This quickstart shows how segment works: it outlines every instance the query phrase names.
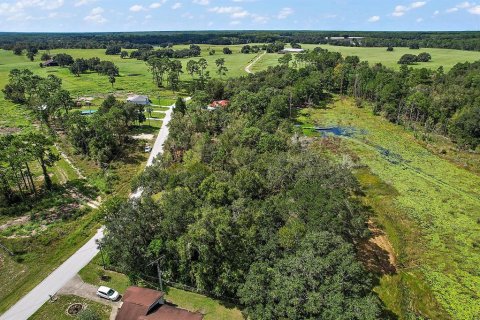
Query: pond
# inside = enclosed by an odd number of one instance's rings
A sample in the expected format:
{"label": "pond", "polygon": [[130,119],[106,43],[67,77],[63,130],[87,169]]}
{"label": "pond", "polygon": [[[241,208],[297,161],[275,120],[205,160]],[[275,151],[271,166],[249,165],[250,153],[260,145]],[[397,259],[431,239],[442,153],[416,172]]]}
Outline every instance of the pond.
{"label": "pond", "polygon": [[[346,137],[352,136],[357,133],[358,133],[358,130],[352,127],[346,127],[335,126],[331,127],[314,127],[313,130],[319,133],[324,137],[331,136],[331,135],[338,136],[348,136]],[[359,133],[365,134],[363,131]]]}

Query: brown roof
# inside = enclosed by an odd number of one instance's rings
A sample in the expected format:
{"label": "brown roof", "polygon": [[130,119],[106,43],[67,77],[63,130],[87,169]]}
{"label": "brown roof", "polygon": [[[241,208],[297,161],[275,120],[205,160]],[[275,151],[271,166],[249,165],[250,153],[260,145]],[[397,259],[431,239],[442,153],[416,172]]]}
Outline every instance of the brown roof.
{"label": "brown roof", "polygon": [[115,320],[137,320],[139,317],[147,314],[149,309],[149,306],[143,306],[132,303],[123,303],[119,309],[116,317]]}
{"label": "brown roof", "polygon": [[151,306],[164,296],[164,293],[162,292],[146,288],[134,287],[133,286],[128,288],[124,294],[122,299],[124,303],[132,303],[143,306],[149,307]]}
{"label": "brown roof", "polygon": [[183,309],[177,308],[166,304],[159,307],[159,308],[148,315],[139,317],[138,320],[203,320],[203,315],[199,313],[194,313]]}
{"label": "brown roof", "polygon": [[147,315],[151,307],[159,301],[164,295],[164,293],[146,288],[132,287],[128,287],[122,298],[123,303],[119,310],[115,320],[134,320],[138,319],[138,317]]}
{"label": "brown roof", "polygon": [[165,293],[145,288],[133,287],[129,287],[126,291],[122,298],[123,302],[117,313],[116,320],[202,320],[203,315],[199,313],[194,313],[165,304],[157,305],[157,303],[164,295]]}

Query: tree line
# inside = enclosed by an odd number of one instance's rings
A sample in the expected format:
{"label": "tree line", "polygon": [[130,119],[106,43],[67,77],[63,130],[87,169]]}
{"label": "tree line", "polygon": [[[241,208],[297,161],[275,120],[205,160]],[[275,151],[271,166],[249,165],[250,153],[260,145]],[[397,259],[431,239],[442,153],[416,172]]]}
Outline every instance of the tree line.
{"label": "tree line", "polygon": [[201,48],[197,45],[191,44],[188,49],[181,49],[175,50],[171,48],[164,48],[155,50],[149,48],[145,48],[137,50],[131,52],[129,56],[136,59],[146,61],[151,57],[162,58],[168,58],[172,59],[174,58],[178,59],[185,58],[197,57],[201,55]]}
{"label": "tree line", "polygon": [[374,47],[409,47],[413,45],[426,48],[443,48],[480,51],[480,32],[475,31],[459,32],[380,32],[346,31],[342,32],[334,31],[202,31],[198,32],[147,32],[125,33],[84,33],[80,34],[54,33],[0,33],[0,48],[21,52],[30,48],[35,48],[39,50],[60,49],[105,49],[117,46],[126,49],[138,49],[142,47],[157,46],[167,47],[176,44],[196,44],[229,45],[257,43],[274,43],[278,41],[285,43],[295,43],[318,44],[333,43],[338,45],[351,46],[350,42],[328,40],[329,37],[365,37],[361,41],[356,43],[357,46]]}
{"label": "tree line", "polygon": [[[158,275],[150,262],[160,259],[163,279],[194,287],[218,297],[237,300],[249,319],[338,319],[339,315],[352,319],[381,319],[382,305],[372,290],[374,281],[357,259],[354,244],[368,237],[368,211],[358,200],[360,192],[357,182],[347,167],[333,161],[315,147],[303,144],[294,125],[294,106],[307,104],[322,105],[328,101],[329,96],[322,84],[324,80],[318,72],[306,69],[302,71],[286,67],[279,67],[247,77],[226,80],[210,79],[203,90],[197,89],[191,104],[174,110],[164,154],[134,182],[133,189],[141,186],[144,191],[142,198],[134,201],[113,200],[103,209],[108,231],[103,245],[115,267],[131,276],[149,279]],[[203,107],[213,99],[230,99],[229,107],[210,112]]]}
{"label": "tree line", "polygon": [[475,149],[480,145],[480,89],[476,81],[480,66],[480,61],[472,63],[460,63],[456,65],[446,74],[441,66],[438,70],[408,68],[406,65],[402,65],[400,71],[395,71],[379,64],[371,66],[366,62],[360,62],[358,57],[343,57],[339,54],[318,48],[310,52],[298,55],[296,61],[301,67],[301,72],[308,72],[318,75],[327,91],[344,95],[348,94],[357,99],[358,105],[362,105],[361,100],[367,100],[374,104],[373,112],[377,114],[383,114],[388,120],[424,132],[424,138],[428,138],[428,134],[434,132],[448,136],[456,142],[460,147]]}

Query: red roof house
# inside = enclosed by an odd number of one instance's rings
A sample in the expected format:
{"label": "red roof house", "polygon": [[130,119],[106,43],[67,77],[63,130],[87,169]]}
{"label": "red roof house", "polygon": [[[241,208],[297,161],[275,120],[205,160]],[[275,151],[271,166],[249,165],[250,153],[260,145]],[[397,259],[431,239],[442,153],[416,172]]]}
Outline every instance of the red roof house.
{"label": "red roof house", "polygon": [[209,110],[214,110],[218,108],[226,108],[230,103],[230,101],[228,100],[216,100],[212,102],[208,107]]}
{"label": "red roof house", "polygon": [[129,287],[124,294],[122,299],[123,303],[119,309],[115,319],[118,320],[203,320],[203,315],[199,313],[195,313],[166,304],[164,300],[164,293],[154,290],[145,288],[133,287]]}

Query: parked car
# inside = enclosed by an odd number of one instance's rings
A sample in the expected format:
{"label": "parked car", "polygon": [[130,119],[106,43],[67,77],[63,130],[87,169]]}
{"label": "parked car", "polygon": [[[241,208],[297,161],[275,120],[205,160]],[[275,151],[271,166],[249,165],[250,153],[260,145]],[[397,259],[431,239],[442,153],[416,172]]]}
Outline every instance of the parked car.
{"label": "parked car", "polygon": [[113,301],[117,301],[120,297],[119,293],[116,291],[108,287],[104,286],[100,286],[97,291],[97,296],[98,296],[105,299]]}
{"label": "parked car", "polygon": [[146,147],[145,145],[145,152],[147,153],[151,152],[152,149],[151,146],[147,145]]}

